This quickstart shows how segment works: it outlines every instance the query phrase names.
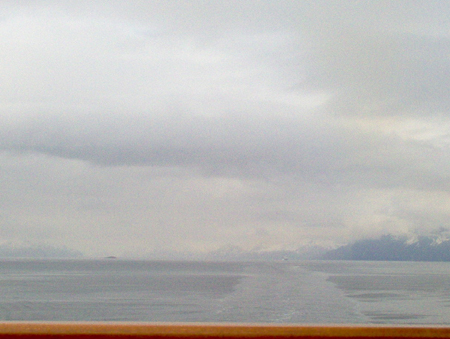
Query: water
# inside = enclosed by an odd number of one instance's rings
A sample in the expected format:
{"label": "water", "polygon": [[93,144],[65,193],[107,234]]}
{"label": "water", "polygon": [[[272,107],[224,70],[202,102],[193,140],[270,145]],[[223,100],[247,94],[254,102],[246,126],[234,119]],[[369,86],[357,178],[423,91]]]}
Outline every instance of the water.
{"label": "water", "polygon": [[434,324],[450,325],[450,263],[371,262],[325,261],[229,263],[221,262],[177,262],[108,260],[0,260],[0,321],[108,321],[233,322],[335,324]]}

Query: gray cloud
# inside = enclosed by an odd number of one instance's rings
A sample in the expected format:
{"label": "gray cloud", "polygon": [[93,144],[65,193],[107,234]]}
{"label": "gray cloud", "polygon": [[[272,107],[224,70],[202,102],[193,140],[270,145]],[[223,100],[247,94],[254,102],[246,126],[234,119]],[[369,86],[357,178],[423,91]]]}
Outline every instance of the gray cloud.
{"label": "gray cloud", "polygon": [[389,33],[362,34],[356,31],[337,34],[328,41],[322,41],[323,45],[316,62],[317,66],[305,83],[327,88],[336,93],[336,100],[330,104],[335,105],[341,114],[376,115],[428,115],[441,114],[449,109],[448,96],[448,76],[450,68],[448,55],[450,50],[450,40],[446,37],[441,38],[417,36],[404,33],[393,34]]}
{"label": "gray cloud", "polygon": [[235,2],[95,2],[38,1],[1,4],[4,13],[0,20],[0,68],[2,87],[0,95],[0,149],[2,181],[0,240],[65,245],[93,255],[110,252],[140,254],[154,250],[180,249],[202,251],[230,245],[271,249],[294,248],[306,242],[337,243],[387,232],[427,232],[444,220],[449,208],[425,209],[436,197],[447,200],[449,181],[449,64],[448,6],[445,2],[395,1]]}

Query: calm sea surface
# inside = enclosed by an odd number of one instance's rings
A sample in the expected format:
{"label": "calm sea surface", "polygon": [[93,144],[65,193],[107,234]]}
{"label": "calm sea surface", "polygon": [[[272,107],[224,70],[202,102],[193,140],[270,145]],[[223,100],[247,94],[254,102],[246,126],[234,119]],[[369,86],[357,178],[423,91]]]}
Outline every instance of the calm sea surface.
{"label": "calm sea surface", "polygon": [[251,322],[328,324],[335,323],[397,324],[450,324],[450,263],[375,262],[323,261],[230,263],[218,262],[182,262],[105,260],[0,260],[0,321],[152,321],[201,322]]}

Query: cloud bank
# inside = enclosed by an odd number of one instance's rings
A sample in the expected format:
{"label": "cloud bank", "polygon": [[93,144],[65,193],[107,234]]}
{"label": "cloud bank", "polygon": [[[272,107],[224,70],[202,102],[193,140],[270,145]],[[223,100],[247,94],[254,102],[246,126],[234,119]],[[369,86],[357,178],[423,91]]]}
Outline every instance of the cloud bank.
{"label": "cloud bank", "polygon": [[440,1],[404,1],[227,2],[105,2],[39,1],[30,3],[5,2],[0,20],[0,70],[2,89],[0,96],[0,170],[2,180],[0,241],[41,243],[51,246],[67,246],[91,255],[142,255],[154,251],[209,251],[228,246],[270,250],[294,249],[309,243],[337,245],[356,239],[388,233],[400,234],[427,233],[445,225],[449,211],[449,120],[450,43],[448,31],[450,6]]}

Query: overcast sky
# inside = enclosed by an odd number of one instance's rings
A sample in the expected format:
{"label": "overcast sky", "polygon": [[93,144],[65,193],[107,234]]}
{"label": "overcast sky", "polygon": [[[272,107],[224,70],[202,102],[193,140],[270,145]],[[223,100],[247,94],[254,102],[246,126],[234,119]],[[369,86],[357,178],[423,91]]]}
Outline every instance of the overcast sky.
{"label": "overcast sky", "polygon": [[240,1],[100,1],[10,1],[0,2],[0,244],[41,244],[74,249],[89,255],[143,255],[147,253],[172,250],[203,252],[230,246],[259,250],[295,249],[311,243],[331,246],[384,234],[429,234],[450,226],[450,1]]}

